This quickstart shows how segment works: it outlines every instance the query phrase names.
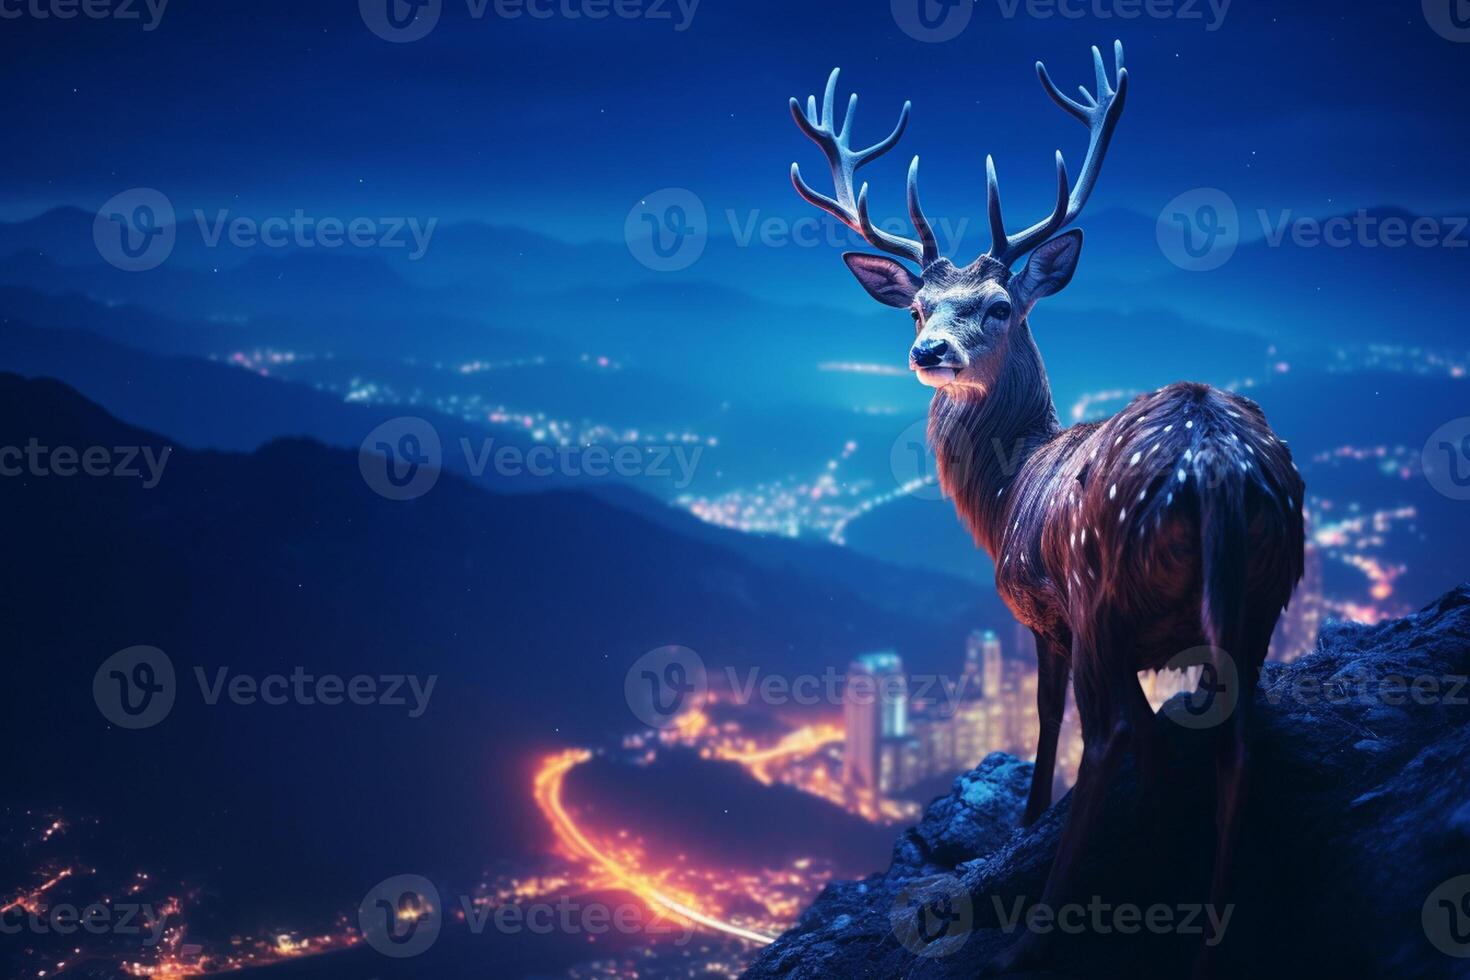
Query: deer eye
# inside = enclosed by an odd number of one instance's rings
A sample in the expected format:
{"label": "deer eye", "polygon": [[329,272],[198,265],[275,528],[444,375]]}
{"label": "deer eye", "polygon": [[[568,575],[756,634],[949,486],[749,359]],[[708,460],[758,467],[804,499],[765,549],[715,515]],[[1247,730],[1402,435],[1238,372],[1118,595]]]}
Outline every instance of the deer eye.
{"label": "deer eye", "polygon": [[986,316],[1002,320],[1006,320],[1010,318],[1012,309],[1010,304],[1003,301],[992,304],[987,311]]}
{"label": "deer eye", "polygon": [[911,308],[910,310],[911,316],[915,323],[919,322],[921,318],[921,314],[917,308]]}

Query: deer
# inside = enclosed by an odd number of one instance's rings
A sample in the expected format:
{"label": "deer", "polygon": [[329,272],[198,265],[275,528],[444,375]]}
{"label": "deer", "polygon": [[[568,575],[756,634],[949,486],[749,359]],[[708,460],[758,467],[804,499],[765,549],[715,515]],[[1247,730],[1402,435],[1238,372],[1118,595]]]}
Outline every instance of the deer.
{"label": "deer", "polygon": [[[815,98],[789,104],[797,127],[825,152],[835,190],[832,197],[811,188],[795,163],[789,173],[799,196],[857,233],[882,255],[848,252],[842,259],[873,300],[909,312],[915,325],[907,366],[933,392],[926,425],[940,487],[978,546],[993,560],[997,593],[1037,641],[1040,735],[1023,824],[1029,827],[1050,807],[1057,743],[1070,681],[1085,744],[1071,802],[1040,901],[1056,907],[1074,885],[1080,861],[1097,824],[1102,800],[1131,748],[1144,786],[1159,778],[1161,723],[1143,692],[1138,672],[1172,666],[1185,651],[1199,650],[1205,677],[1236,679],[1237,702],[1211,735],[1216,799],[1211,901],[1223,903],[1241,824],[1252,697],[1275,625],[1302,574],[1304,561],[1304,484],[1287,447],[1249,398],[1200,383],[1173,383],[1136,397],[1113,417],[1061,427],[1029,316],[1038,301],[1068,286],[1078,265],[1084,234],[1073,225],[1092,194],[1125,103],[1129,81],[1121,42],[1114,43],[1112,72],[1093,46],[1096,93],[1080,86],[1080,100],[1062,94],[1040,61],[1035,70],[1049,99],[1089,131],[1086,155],[1074,185],[1060,150],[1056,152],[1056,203],[1050,215],[1016,232],[1007,231],[993,157],[985,159],[990,250],[963,267],[943,255],[919,201],[917,155],[907,170],[906,200],[916,240],[874,226],[865,183],[854,189],[855,173],[896,146],[908,123],[912,103],[905,102],[891,134],[865,149],[852,148],[853,94],[839,126],[833,112],[839,69],[828,77],[820,112]],[[989,964],[992,972],[1012,972],[1048,958],[1053,934],[1030,933]],[[1210,951],[1202,950],[1195,972],[1208,975]]]}

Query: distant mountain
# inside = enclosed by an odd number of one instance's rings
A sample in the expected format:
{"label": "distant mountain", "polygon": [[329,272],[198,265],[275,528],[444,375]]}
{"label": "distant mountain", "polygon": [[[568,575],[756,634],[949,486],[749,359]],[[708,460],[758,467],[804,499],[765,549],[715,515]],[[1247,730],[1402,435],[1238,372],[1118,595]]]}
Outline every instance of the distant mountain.
{"label": "distant mountain", "polygon": [[264,316],[329,316],[353,309],[373,312],[378,319],[434,310],[428,296],[402,280],[381,257],[308,251],[251,253],[245,262],[227,267],[195,268],[171,261],[145,272],[125,271],[99,261],[79,266],[66,265],[39,251],[26,249],[0,260],[0,284],[30,286],[53,293],[80,292],[104,303],[144,305],[169,317],[217,322],[245,321]]}
{"label": "distant mountain", "polygon": [[[471,475],[458,441],[465,438],[476,450],[491,433],[487,428],[410,405],[353,404],[305,385],[264,377],[234,365],[194,357],[151,355],[80,330],[35,327],[16,320],[0,320],[0,369],[30,376],[58,378],[82,390],[120,418],[152,430],[173,432],[183,445],[246,452],[284,437],[307,437],[354,450],[377,425],[408,414],[427,419],[438,432],[445,452],[445,466],[466,476]],[[505,492],[554,489],[561,481],[549,476],[533,487],[497,476],[494,466],[486,466],[480,480]],[[534,442],[512,429],[494,431],[495,444],[527,450]]]}
{"label": "distant mountain", "polygon": [[[491,466],[479,481],[507,492],[539,491],[566,484],[595,491],[622,507],[686,535],[707,536],[757,562],[828,570],[848,587],[880,605],[905,592],[903,576],[945,574],[972,581],[971,592],[934,590],[930,608],[941,611],[959,602],[981,602],[987,621],[1008,619],[991,590],[989,563],[959,527],[947,502],[921,498],[886,504],[847,525],[845,551],[816,541],[763,540],[708,527],[666,504],[678,491],[717,496],[731,490],[749,495],[762,482],[782,479],[787,487],[817,478],[850,444],[856,447],[835,472],[843,482],[866,485],[858,499],[890,492],[917,471],[899,443],[922,429],[927,394],[908,377],[820,374],[832,400],[866,400],[895,409],[894,414],[869,414],[790,401],[797,393],[718,409],[709,404],[718,392],[680,390],[630,369],[609,374],[555,365],[465,376],[385,361],[297,364],[299,383],[288,382],[198,358],[158,358],[60,325],[93,322],[113,337],[142,336],[179,344],[196,329],[126,307],[105,307],[83,299],[13,289],[0,292],[0,303],[45,317],[45,330],[0,317],[0,368],[59,377],[81,388],[123,418],[201,447],[250,450],[281,436],[304,435],[352,450],[377,423],[407,413],[429,418],[441,435],[449,469],[470,473],[460,444],[528,447],[533,443],[509,427],[486,428],[416,406],[344,404],[340,392],[313,391],[304,381],[360,371],[364,377],[391,381],[400,392],[477,392],[488,398],[608,413],[616,423],[663,412],[676,431],[687,426],[719,437],[718,447],[706,447],[690,488],[675,488],[671,479],[636,478],[626,491],[582,477],[499,478]],[[1426,517],[1421,527],[1463,519],[1450,503],[1419,484],[1389,481],[1369,463],[1313,469],[1310,456],[1343,445],[1416,444],[1461,408],[1466,381],[1361,373],[1321,375],[1299,360],[1290,374],[1253,372],[1265,351],[1227,333],[1197,329],[1190,344],[1172,343],[1172,336],[1191,330],[1161,314],[1120,317],[1051,309],[1036,325],[1063,415],[1089,378],[1104,372],[1126,392],[1189,377],[1220,383],[1260,374],[1251,394],[1263,402],[1279,432],[1292,440],[1312,488],[1338,500],[1389,508],[1412,501]],[[1419,575],[1452,560],[1432,537],[1399,552],[1418,556],[1405,582],[1416,600],[1441,577]],[[1328,570],[1348,596],[1364,588],[1359,572]],[[870,567],[857,560],[861,554],[884,562]],[[1156,353],[1140,359],[1135,352],[1150,346]]]}
{"label": "distant mountain", "polygon": [[[265,346],[317,355],[272,371],[344,394],[352,378],[392,389],[400,401],[479,397],[484,405],[547,411],[550,416],[649,431],[689,431],[720,437],[720,448],[706,453],[726,473],[725,487],[791,475],[806,477],[851,439],[875,453],[869,474],[892,484],[888,455],[895,438],[926,413],[928,394],[902,367],[910,327],[898,311],[873,312],[839,321],[832,310],[793,311],[761,305],[734,292],[709,297],[715,311],[700,320],[694,336],[651,328],[690,300],[683,287],[647,285],[620,297],[607,316],[534,341],[526,334],[503,350],[501,337],[446,326],[442,342],[461,348],[449,367],[477,358],[505,362],[530,349],[539,362],[472,374],[430,369],[431,354],[402,358],[425,338],[410,330],[378,345],[363,343],[335,321],[328,341],[320,324],[309,327],[288,321],[226,325],[167,319],[131,305],[107,306],[73,294],[55,296],[24,287],[0,288],[0,320],[96,333],[131,348],[173,354],[219,354]],[[1106,386],[1142,390],[1184,377],[1223,383],[1263,372],[1267,346],[1252,336],[1204,327],[1156,310],[1124,315],[1061,308],[1039,311],[1035,326],[1062,410],[1106,378]],[[94,375],[105,375],[114,352],[68,351],[81,339],[56,341],[41,370],[59,374],[95,364]],[[336,443],[339,439],[311,428],[312,419],[285,414],[265,429],[270,436],[306,432]],[[824,365],[860,361],[898,367],[896,377],[822,370]],[[609,371],[581,362],[582,355],[605,354],[628,361]],[[592,294],[551,297],[559,309],[598,302]],[[192,442],[248,449],[261,441],[217,441],[206,433]],[[812,346],[793,353],[789,341],[790,330],[812,339]],[[194,422],[157,421],[158,426],[182,434]],[[339,352],[328,360],[314,342],[329,343]],[[249,413],[226,425],[252,427]],[[801,326],[783,326],[783,318],[796,316]],[[159,396],[173,382],[158,378]],[[342,347],[365,349],[363,354],[342,353]]]}
{"label": "distant mountain", "polygon": [[[789,232],[790,215],[711,216],[711,231],[698,262],[666,273],[639,264],[622,242],[565,243],[525,229],[469,223],[436,226],[422,258],[409,259],[410,249],[209,247],[192,214],[181,215],[174,252],[162,267],[145,273],[124,273],[104,263],[92,242],[92,213],[60,208],[24,222],[0,225],[0,284],[29,285],[51,292],[82,292],[104,302],[141,304],[178,319],[220,322],[295,321],[296,343],[321,349],[327,335],[320,321],[356,323],[335,349],[360,350],[394,344],[393,322],[417,337],[419,355],[435,356],[435,345],[472,335],[470,322],[507,333],[506,343],[520,332],[585,341],[603,324],[618,325],[636,308],[645,337],[658,337],[666,351],[688,350],[692,331],[714,344],[712,358],[740,357],[741,351],[721,342],[728,332],[786,340],[785,353],[838,349],[855,321],[875,308],[837,261],[841,228],[798,239],[760,232],[763,220]],[[1470,266],[1470,231],[1455,237],[1452,222],[1437,219],[1440,246],[1383,245],[1381,231],[1350,235],[1348,245],[1300,244],[1281,228],[1307,215],[1239,213],[1238,247],[1227,263],[1212,272],[1183,272],[1170,262],[1157,242],[1157,217],[1114,208],[1084,218],[1087,240],[1081,273],[1069,289],[1047,305],[1048,310],[1164,310],[1172,317],[1254,335],[1283,346],[1392,340],[1461,345],[1453,287]],[[1393,218],[1411,226],[1418,216],[1391,206],[1366,212],[1372,229]],[[967,241],[955,254],[965,260],[980,244]],[[652,318],[640,297],[656,297]],[[776,348],[755,344],[768,358]]]}
{"label": "distant mountain", "polygon": [[[498,474],[493,465],[474,473],[459,441],[465,440],[479,453],[488,437],[495,447],[514,447],[524,452],[536,443],[506,427],[487,428],[412,406],[351,404],[298,383],[263,377],[235,366],[185,357],[156,357],[105,341],[83,331],[40,329],[13,322],[0,322],[0,369],[35,377],[54,377],[74,386],[127,422],[155,431],[176,432],[183,445],[248,452],[284,437],[303,436],[354,451],[370,431],[388,419],[411,413],[429,420],[440,434],[446,468],[481,485],[505,493],[543,492],[555,489],[584,489],[624,510],[679,533],[737,551],[750,560],[779,569],[794,569],[839,583],[881,607],[918,612],[915,601],[925,602],[925,615],[948,616],[953,608],[978,602],[988,619],[1009,617],[988,585],[977,591],[961,582],[933,576],[919,595],[907,594],[911,573],[821,542],[741,534],[709,525],[666,503],[674,480],[641,475],[627,481],[567,475]],[[727,451],[712,447],[701,461],[701,470],[727,464]]]}
{"label": "distant mountain", "polygon": [[[1138,304],[1158,305],[1214,325],[1259,333],[1286,347],[1298,345],[1385,343],[1440,345],[1462,350],[1468,347],[1461,322],[1462,299],[1457,285],[1470,275],[1470,228],[1456,225],[1457,219],[1433,218],[1436,245],[1416,247],[1402,232],[1423,217],[1393,206],[1365,210],[1360,234],[1358,212],[1319,218],[1287,212],[1240,212],[1241,237],[1237,249],[1220,268],[1203,272],[1182,271],[1157,261],[1161,254],[1157,243],[1138,240],[1142,228],[1134,228],[1132,241],[1109,243],[1109,247],[1141,258],[1164,273],[1130,290],[1126,284],[1092,281],[1086,292],[1106,291],[1126,309]],[[1310,231],[1312,224],[1336,221],[1335,245]],[[1381,232],[1386,221],[1402,223],[1396,239]],[[1302,226],[1303,238],[1291,229]]]}
{"label": "distant mountain", "polygon": [[65,265],[82,267],[98,264],[102,261],[94,240],[93,229],[97,214],[73,207],[58,207],[44,212],[29,219],[13,222],[0,222],[0,257],[26,252],[43,255],[51,261]]}
{"label": "distant mountain", "polygon": [[[714,662],[820,667],[872,646],[893,645],[924,661],[948,632],[957,650],[974,610],[957,609],[945,620],[883,617],[806,566],[790,579],[768,569],[755,579],[750,563],[710,539],[697,542],[583,493],[560,492],[511,495],[488,494],[447,472],[423,498],[399,504],[376,496],[359,475],[356,454],[301,440],[278,440],[248,455],[192,451],[166,438],[126,426],[58,382],[3,375],[0,445],[87,446],[175,445],[163,481],[147,491],[122,478],[13,476],[0,481],[13,510],[35,516],[14,544],[41,548],[27,566],[65,568],[68,553],[92,548],[100,559],[112,545],[89,538],[87,524],[112,519],[125,539],[156,538],[156,547],[136,560],[172,570],[191,566],[221,586],[255,576],[261,589],[295,589],[300,575],[315,575],[313,589],[335,603],[351,601],[354,582],[372,593],[401,588],[408,599],[442,609],[460,592],[446,583],[468,585],[475,607],[452,613],[465,623],[503,614],[501,628],[444,641],[452,646],[491,634],[565,657],[575,650],[615,650],[626,639],[684,634]],[[426,535],[442,555],[433,568],[367,556]],[[67,588],[52,597],[62,603],[119,589],[148,595],[154,586],[137,576],[107,584],[102,593]],[[264,601],[251,590],[211,589],[186,616],[195,622],[203,608],[237,597],[255,607]],[[576,728],[623,714],[622,697],[594,687],[587,689],[608,711],[579,716]],[[754,604],[786,609],[773,621],[737,624]],[[577,597],[578,615],[541,621],[536,611],[558,609],[563,597]],[[42,525],[64,516],[77,527],[68,544]],[[613,634],[597,616],[608,602],[619,610]],[[223,552],[235,556],[229,568],[212,570],[202,564]],[[302,626],[308,635],[320,623],[307,602]],[[662,568],[659,574],[619,577],[618,569]],[[600,631],[598,641],[559,642],[589,630]],[[760,637],[779,620],[784,638]],[[75,571],[89,579],[106,578],[101,568]],[[514,568],[494,558],[509,551],[518,555]],[[327,645],[351,658],[350,646],[334,641]],[[336,564],[357,549],[362,560]],[[615,599],[627,587],[646,591]],[[445,639],[441,620],[430,633]]]}
{"label": "distant mountain", "polygon": [[[633,418],[657,419],[663,426],[681,428],[717,410],[693,392],[619,373],[598,371],[579,364],[558,363],[465,374],[455,368],[346,357],[265,366],[258,371],[223,358],[230,351],[254,352],[254,346],[214,345],[209,356],[150,353],[138,338],[162,338],[188,348],[190,328],[128,308],[104,308],[78,297],[58,301],[27,290],[0,290],[0,307],[13,315],[0,316],[0,368],[61,378],[88,392],[131,421],[172,432],[193,445],[249,450],[272,438],[303,433],[337,445],[353,445],[380,420],[408,413],[432,417],[447,435],[469,435],[477,442],[491,429],[437,412],[429,405],[438,394],[481,397],[485,406],[501,404],[524,409],[550,402],[569,418],[588,418],[614,404]],[[354,378],[400,394],[401,405],[344,403]],[[527,435],[497,426],[498,441],[524,447],[534,444]],[[97,324],[107,337],[89,328],[62,325]],[[22,292],[42,302],[15,302]],[[680,410],[691,413],[683,423],[674,421]],[[665,403],[671,390],[679,397]]]}

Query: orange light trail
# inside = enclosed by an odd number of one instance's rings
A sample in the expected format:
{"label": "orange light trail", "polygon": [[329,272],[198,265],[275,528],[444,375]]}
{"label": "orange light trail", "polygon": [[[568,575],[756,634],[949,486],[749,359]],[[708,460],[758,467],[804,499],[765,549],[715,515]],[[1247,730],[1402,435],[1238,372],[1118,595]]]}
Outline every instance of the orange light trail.
{"label": "orange light trail", "polygon": [[0,907],[0,914],[7,913],[17,908],[21,908],[30,913],[35,914],[41,908],[40,901],[43,894],[73,874],[72,869],[66,868],[28,893],[23,893],[11,902]]}
{"label": "orange light trail", "polygon": [[736,762],[746,767],[754,778],[766,786],[774,783],[774,778],[768,769],[767,764],[796,756],[808,755],[830,744],[841,742],[845,739],[844,729],[834,724],[817,724],[799,729],[788,734],[773,746],[763,749],[742,750],[727,746],[720,746],[714,749],[713,756],[721,760]]}
{"label": "orange light trail", "polygon": [[534,780],[534,798],[550,822],[560,842],[574,853],[592,862],[609,876],[616,884],[653,908],[660,909],[685,922],[730,935],[758,945],[769,945],[775,938],[718,919],[694,907],[686,897],[676,898],[664,892],[655,880],[614,860],[587,838],[564,808],[562,794],[566,774],[592,757],[589,751],[573,749],[547,758]]}

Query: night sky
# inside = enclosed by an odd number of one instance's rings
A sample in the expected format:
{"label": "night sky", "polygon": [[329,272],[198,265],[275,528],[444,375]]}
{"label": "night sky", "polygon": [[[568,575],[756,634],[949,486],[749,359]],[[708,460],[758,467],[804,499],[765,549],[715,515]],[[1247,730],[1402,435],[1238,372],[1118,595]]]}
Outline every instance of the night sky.
{"label": "night sky", "polygon": [[1094,208],[1124,207],[1152,216],[1174,195],[1197,186],[1221,186],[1241,205],[1322,215],[1387,204],[1440,215],[1463,207],[1464,93],[1470,85],[1470,45],[1442,38],[1419,3],[1234,2],[1176,1],[1189,17],[1123,19],[1094,12],[1128,10],[1130,0],[1068,0],[1062,6],[1080,16],[1032,17],[1052,4],[983,0],[956,39],[928,44],[905,35],[888,3],[702,0],[689,16],[674,0],[642,0],[657,17],[570,17],[586,0],[537,0],[551,17],[473,15],[469,0],[444,0],[437,25],[420,41],[391,44],[372,33],[354,1],[224,0],[168,4],[159,22],[136,0],[138,19],[38,18],[29,12],[51,0],[0,2],[6,156],[0,218],[16,220],[68,203],[89,210],[129,186],[158,187],[182,210],[200,207],[262,216],[294,210],[410,214],[522,226],[565,241],[618,240],[629,208],[654,188],[683,185],[698,193],[713,213],[802,216],[785,174],[794,158],[820,177],[820,156],[792,127],[785,100],[818,91],[831,66],[844,67],[843,91],[860,91],[859,140],[886,134],[905,98],[915,102],[913,122],[900,149],[871,169],[877,213],[900,214],[903,170],[911,153],[922,153],[926,204],[931,214],[981,217],[984,153],[995,153],[1008,207],[1020,219],[1046,207],[1052,149],[1062,148],[1076,170],[1084,133],[1044,97],[1031,66],[1043,58],[1065,92],[1092,79],[1087,46],[1123,39],[1134,81],[1130,102]]}

